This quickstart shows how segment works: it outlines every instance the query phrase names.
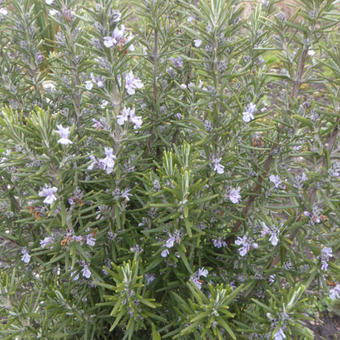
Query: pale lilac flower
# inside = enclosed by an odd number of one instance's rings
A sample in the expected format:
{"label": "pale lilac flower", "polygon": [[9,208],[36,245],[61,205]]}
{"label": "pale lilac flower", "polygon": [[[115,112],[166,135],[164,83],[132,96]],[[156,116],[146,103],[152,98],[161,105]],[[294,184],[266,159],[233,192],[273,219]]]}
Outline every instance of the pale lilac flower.
{"label": "pale lilac flower", "polygon": [[72,144],[72,142],[70,139],[69,141],[70,129],[69,127],[64,128],[63,126],[58,124],[57,126],[58,130],[55,132],[59,135],[60,139],[59,138],[58,143],[65,145],[70,144]]}
{"label": "pale lilac flower", "polygon": [[48,5],[52,5],[54,1],[55,0],[45,0],[46,4]]}
{"label": "pale lilac flower", "polygon": [[112,13],[112,17],[110,21],[111,22],[113,23],[118,22],[121,20],[121,12],[118,10],[113,10]]}
{"label": "pale lilac flower", "polygon": [[239,203],[241,200],[240,191],[240,187],[236,188],[232,188],[230,192],[229,197],[230,201],[235,204]]}
{"label": "pale lilac flower", "polygon": [[194,42],[195,47],[199,48],[201,46],[202,42],[203,41],[199,39],[195,39]]}
{"label": "pale lilac flower", "polygon": [[130,122],[134,124],[134,128],[135,130],[140,128],[142,124],[142,117],[140,116],[136,116],[134,112],[134,109],[133,112],[130,113]]}
{"label": "pale lilac flower", "polygon": [[248,123],[249,122],[254,119],[254,114],[256,110],[256,105],[252,103],[250,103],[246,109],[247,110],[243,112],[243,121]]}
{"label": "pale lilac flower", "polygon": [[181,57],[176,57],[178,58],[172,57],[171,56],[170,60],[173,65],[178,68],[182,68],[183,66],[183,61]]}
{"label": "pale lilac flower", "polygon": [[88,234],[86,237],[86,241],[87,245],[91,246],[92,248],[95,244],[96,240],[93,236],[93,234]]}
{"label": "pale lilac flower", "polygon": [[198,269],[197,273],[198,277],[204,276],[202,277],[207,277],[208,273],[209,273],[208,270],[203,267],[199,269]]}
{"label": "pale lilac flower", "polygon": [[304,182],[308,180],[308,178],[304,172],[303,172],[300,177],[300,179],[303,183]]}
{"label": "pale lilac flower", "polygon": [[279,186],[280,186],[282,182],[279,176],[277,175],[270,175],[269,180],[273,183],[275,188],[279,188]]}
{"label": "pale lilac flower", "polygon": [[93,84],[91,80],[87,80],[89,81],[85,81],[85,86],[88,91],[89,91],[93,88]]}
{"label": "pale lilac flower", "polygon": [[45,237],[43,240],[40,241],[40,245],[43,249],[44,248],[51,244],[55,242],[55,241],[54,237],[50,236]]}
{"label": "pale lilac flower", "polygon": [[227,245],[227,244],[224,238],[220,237],[218,239],[214,239],[212,240],[213,244],[216,248],[220,248],[228,246]]}
{"label": "pale lilac flower", "polygon": [[57,199],[55,195],[56,191],[57,193],[57,189],[56,187],[52,187],[49,185],[45,185],[41,190],[39,193],[39,196],[42,197],[46,197],[43,202],[50,205]]}
{"label": "pale lilac flower", "polygon": [[208,269],[207,271],[204,267],[199,269],[198,270],[198,271],[193,274],[190,278],[191,281],[195,284],[198,289],[201,289],[202,285],[202,280],[201,282],[200,277],[207,277],[208,273]]}
{"label": "pale lilac flower", "polygon": [[131,200],[128,198],[133,195],[129,193],[131,189],[128,188],[126,189],[120,193],[121,197],[125,199],[127,201]]}
{"label": "pale lilac flower", "polygon": [[183,84],[180,85],[181,89],[185,90],[187,87],[187,85],[183,83]]}
{"label": "pale lilac flower", "polygon": [[340,284],[337,284],[334,288],[330,289],[330,295],[329,295],[332,301],[333,300],[340,298]]}
{"label": "pale lilac flower", "polygon": [[129,117],[132,112],[134,113],[135,109],[133,108],[128,108],[124,107],[122,114],[117,116],[117,122],[120,126],[123,125],[124,125],[124,123],[128,121]]}
{"label": "pale lilac flower", "polygon": [[175,237],[171,235],[169,235],[169,237],[164,246],[168,248],[172,248],[174,245],[175,241]]}
{"label": "pale lilac flower", "polygon": [[139,78],[134,76],[132,72],[131,71],[125,75],[125,87],[127,91],[128,94],[131,95],[135,94],[135,90],[143,88],[144,85],[143,84]]}
{"label": "pale lilac flower", "polygon": [[155,275],[153,274],[146,274],[148,273],[144,274],[144,275],[146,282],[147,285],[151,284],[155,279]]}
{"label": "pale lilac flower", "polygon": [[106,100],[104,100],[101,102],[101,106],[99,106],[103,109],[110,103]]}
{"label": "pale lilac flower", "polygon": [[91,155],[89,157],[92,162],[91,163],[88,167],[88,168],[86,169],[91,170],[98,166],[98,162],[95,156]]}
{"label": "pale lilac flower", "polygon": [[173,247],[175,242],[178,243],[182,242],[181,241],[181,234],[179,230],[176,230],[173,235],[169,233],[169,237],[165,243],[164,246],[167,248],[171,248]]}
{"label": "pale lilac flower", "polygon": [[99,167],[104,170],[105,170],[107,174],[111,174],[113,171],[115,163],[116,156],[113,153],[113,149],[108,147],[105,147],[104,150],[106,157],[101,159],[99,159]]}
{"label": "pale lilac flower", "polygon": [[89,279],[91,276],[91,271],[89,269],[87,264],[84,264],[84,265],[81,272],[82,272],[82,274],[85,278]]}
{"label": "pale lilac flower", "polygon": [[213,167],[213,171],[215,171],[219,174],[223,174],[224,172],[224,166],[220,164],[220,160],[221,162],[222,158],[214,158],[213,160],[212,158],[211,165],[212,169]]}
{"label": "pale lilac flower", "polygon": [[27,248],[23,248],[21,252],[23,254],[21,260],[22,258],[22,261],[26,264],[28,264],[30,261],[31,257],[28,252]]}
{"label": "pale lilac flower", "polygon": [[164,249],[161,253],[161,256],[164,258],[168,256],[169,254],[169,250],[168,249]]}
{"label": "pale lilac flower", "polygon": [[321,251],[320,259],[321,261],[321,270],[326,271],[327,271],[328,266],[328,262],[331,257],[333,257],[332,250],[332,249],[328,247],[324,247]]}
{"label": "pale lilac flower", "polygon": [[71,275],[72,281],[77,281],[79,278],[79,273],[75,272],[77,271],[72,271],[74,272],[71,272]]}
{"label": "pale lilac flower", "polygon": [[120,43],[124,43],[124,38],[125,26],[121,24],[120,28],[116,27],[115,28],[112,34],[112,36],[105,36],[104,39],[104,45],[108,48],[115,46]]}
{"label": "pale lilac flower", "polygon": [[286,338],[286,336],[283,331],[281,327],[274,335],[274,336],[273,340],[282,340]]}
{"label": "pale lilac flower", "polygon": [[117,45],[117,41],[111,36],[105,36],[103,40],[103,42],[105,46],[105,47],[109,48],[115,45],[116,43]]}
{"label": "pale lilac flower", "polygon": [[263,221],[262,224],[261,236],[264,237],[267,235],[271,235],[270,236],[269,240],[273,246],[276,246],[278,243],[278,237],[276,228],[269,228]]}
{"label": "pale lilac flower", "polygon": [[242,238],[238,236],[234,244],[239,245],[243,247],[239,248],[239,252],[242,257],[246,255],[252,248],[258,248],[258,244],[254,242],[254,240],[250,238],[248,240],[248,236],[246,235],[245,234]]}
{"label": "pale lilac flower", "polygon": [[331,168],[328,170],[328,174],[331,176],[335,177],[339,177],[340,175],[340,161],[337,161],[333,163]]}

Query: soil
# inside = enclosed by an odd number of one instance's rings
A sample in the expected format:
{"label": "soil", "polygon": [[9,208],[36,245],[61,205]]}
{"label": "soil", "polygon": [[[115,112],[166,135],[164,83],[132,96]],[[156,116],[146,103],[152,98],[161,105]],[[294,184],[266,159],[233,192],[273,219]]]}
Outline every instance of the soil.
{"label": "soil", "polygon": [[313,331],[314,335],[314,340],[339,340],[340,338],[340,317],[336,316],[330,316],[329,314],[325,314],[319,321],[315,320],[315,322],[307,324],[308,328]]}

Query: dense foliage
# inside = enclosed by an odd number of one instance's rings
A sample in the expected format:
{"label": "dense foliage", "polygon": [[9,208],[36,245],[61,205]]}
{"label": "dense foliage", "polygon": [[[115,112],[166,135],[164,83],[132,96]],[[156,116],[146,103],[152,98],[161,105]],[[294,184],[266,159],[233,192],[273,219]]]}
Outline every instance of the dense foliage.
{"label": "dense foliage", "polygon": [[7,339],[314,339],[307,322],[326,309],[339,314],[340,282],[340,154],[338,133],[340,112],[340,22],[339,2],[335,0],[298,0],[294,15],[288,18],[275,0],[257,1],[249,17],[243,19],[241,2],[237,0],[91,0],[12,0],[0,2],[0,216],[0,337]]}

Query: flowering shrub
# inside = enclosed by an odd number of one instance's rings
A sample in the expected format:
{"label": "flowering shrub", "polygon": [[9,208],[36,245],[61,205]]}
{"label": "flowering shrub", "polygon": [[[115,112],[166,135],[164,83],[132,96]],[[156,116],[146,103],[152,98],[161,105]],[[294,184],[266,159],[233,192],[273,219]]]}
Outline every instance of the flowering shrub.
{"label": "flowering shrub", "polygon": [[243,19],[239,0],[150,1],[72,0],[14,0],[0,2],[0,108],[0,177],[0,234],[1,246],[0,279],[0,335],[5,339],[314,339],[307,322],[326,308],[339,314],[340,282],[339,252],[340,222],[339,174],[340,60],[339,11],[335,0],[299,0],[300,8],[289,20],[277,8],[278,1],[257,1],[250,17]]}

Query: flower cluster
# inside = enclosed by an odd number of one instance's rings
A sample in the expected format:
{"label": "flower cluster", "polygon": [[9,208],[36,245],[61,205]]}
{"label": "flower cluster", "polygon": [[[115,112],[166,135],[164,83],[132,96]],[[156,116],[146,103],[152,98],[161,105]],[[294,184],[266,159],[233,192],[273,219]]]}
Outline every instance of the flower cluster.
{"label": "flower cluster", "polygon": [[258,244],[251,238],[248,238],[247,234],[246,236],[245,234],[242,238],[238,236],[235,242],[236,245],[241,246],[239,249],[239,253],[242,257],[246,255],[251,249],[256,248],[254,249],[258,248]]}
{"label": "flower cluster", "polygon": [[321,263],[321,270],[326,271],[327,271],[328,266],[328,262],[331,257],[333,257],[332,248],[327,247],[323,247],[325,248],[322,248],[320,258],[319,256]]}
{"label": "flower cluster", "polygon": [[190,277],[190,281],[191,281],[195,284],[198,289],[201,289],[202,285],[202,280],[199,278],[203,277],[207,277],[209,272],[208,271],[208,270],[203,267],[204,268],[200,268]]}
{"label": "flower cluster", "polygon": [[246,108],[246,109],[243,113],[243,121],[247,123],[253,120],[254,118],[254,114],[256,111],[256,105],[252,103],[250,103]]}
{"label": "flower cluster", "polygon": [[266,222],[262,222],[262,226],[261,235],[263,238],[267,235],[271,235],[270,236],[269,240],[274,247],[278,244],[279,239],[278,238],[278,231],[276,227],[272,227],[270,228],[264,223]]}
{"label": "flower cluster", "polygon": [[96,157],[92,155],[89,157],[92,162],[88,167],[88,170],[91,170],[97,168],[101,169],[106,171],[107,174],[111,174],[113,171],[115,164],[116,157],[113,153],[113,149],[105,146],[104,151],[104,152],[106,156],[107,157],[98,159]]}
{"label": "flower cluster", "polygon": [[219,174],[223,174],[224,172],[224,166],[221,164],[220,163],[222,159],[223,158],[218,158],[216,157],[212,159],[210,164],[213,170],[214,171],[218,173]]}
{"label": "flower cluster", "polygon": [[140,128],[142,124],[142,117],[140,116],[136,116],[135,113],[135,109],[133,108],[134,109],[124,107],[124,108],[121,114],[117,116],[117,123],[120,125],[124,125],[125,123],[125,122],[129,121],[134,124],[134,128],[135,130]]}
{"label": "flower cluster", "polygon": [[49,185],[45,184],[45,185],[41,190],[39,193],[40,198],[41,197],[45,197],[44,201],[42,201],[46,204],[47,204],[51,205],[57,198],[55,195],[56,191],[57,193],[57,189],[56,187],[52,187]]}
{"label": "flower cluster", "polygon": [[164,245],[165,249],[161,252],[161,256],[164,258],[168,256],[169,254],[169,249],[173,247],[175,243],[175,242],[179,244],[181,241],[181,234],[179,230],[176,230],[173,235],[169,233],[169,237],[165,243]]}
{"label": "flower cluster", "polygon": [[65,128],[61,125],[57,125],[58,130],[55,132],[59,135],[60,139],[59,138],[58,143],[65,145],[72,144],[72,142],[69,138],[70,134],[70,128],[68,127]]}
{"label": "flower cluster", "polygon": [[135,94],[136,89],[140,89],[144,87],[143,83],[142,82],[139,78],[134,76],[132,72],[131,71],[125,74],[125,88],[128,94],[131,95]]}

